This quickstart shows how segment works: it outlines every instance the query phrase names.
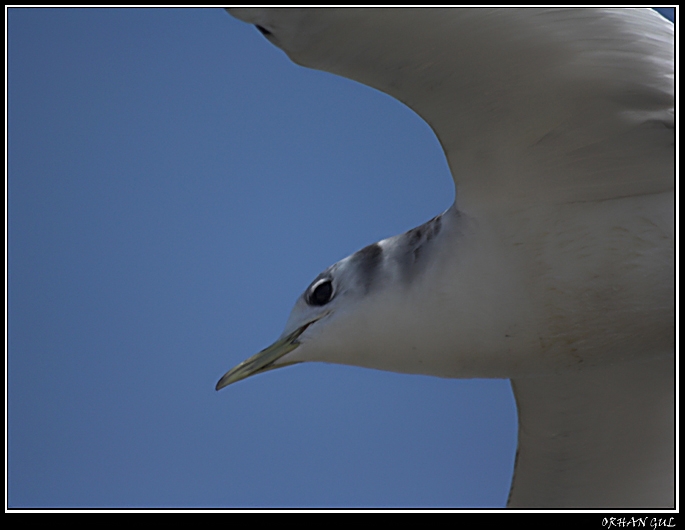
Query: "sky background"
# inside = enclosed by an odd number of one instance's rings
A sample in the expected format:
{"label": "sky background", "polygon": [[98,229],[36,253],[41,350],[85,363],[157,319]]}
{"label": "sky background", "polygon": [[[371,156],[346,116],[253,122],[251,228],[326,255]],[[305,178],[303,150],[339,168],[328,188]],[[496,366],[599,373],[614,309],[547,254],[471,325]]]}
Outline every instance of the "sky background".
{"label": "sky background", "polygon": [[391,97],[349,80],[295,66],[254,28],[217,9],[12,9],[7,10],[8,112],[8,274],[7,503],[11,507],[501,507],[506,503],[516,448],[516,413],[508,380],[451,380],[321,364],[299,365],[263,374],[215,392],[216,381],[231,367],[270,344],[280,334],[294,301],[321,270],[365,245],[419,225],[452,205],[453,185],[443,153],[432,131],[418,116]]}

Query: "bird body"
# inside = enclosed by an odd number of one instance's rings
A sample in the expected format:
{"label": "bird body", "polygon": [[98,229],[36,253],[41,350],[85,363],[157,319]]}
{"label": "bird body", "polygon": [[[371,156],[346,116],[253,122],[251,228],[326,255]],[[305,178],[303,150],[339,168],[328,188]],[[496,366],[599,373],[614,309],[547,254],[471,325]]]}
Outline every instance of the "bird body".
{"label": "bird body", "polygon": [[421,115],[435,131],[447,156],[457,189],[454,206],[417,228],[368,246],[323,271],[297,301],[281,337],[275,344],[231,370],[218,382],[217,389],[254,374],[299,362],[318,361],[451,378],[511,378],[519,412],[519,449],[509,505],[531,507],[665,507],[673,505],[674,449],[674,298],[673,81],[672,25],[648,10],[509,10],[289,10],[231,9],[230,13],[253,24],[296,62],[351,78],[395,96]]}
{"label": "bird body", "polygon": [[[644,198],[625,198],[607,202],[612,204],[581,203],[560,208],[534,208],[482,222],[450,209],[441,216],[441,229],[434,239],[423,244],[418,258],[407,264],[407,242],[413,231],[377,243],[383,249],[370,288],[372,296],[363,290],[352,311],[340,310],[325,335],[302,335],[302,346],[290,354],[290,361],[324,361],[401,372],[450,377],[508,378],[584,368],[592,365],[638,359],[660,347],[662,355],[672,354],[673,320],[668,318],[672,312],[674,291],[662,276],[673,273],[672,218],[668,213],[674,197],[669,193]],[[363,265],[352,256],[338,265],[336,274],[364,277]],[[285,333],[291,333],[300,322],[297,318],[287,324]]]}

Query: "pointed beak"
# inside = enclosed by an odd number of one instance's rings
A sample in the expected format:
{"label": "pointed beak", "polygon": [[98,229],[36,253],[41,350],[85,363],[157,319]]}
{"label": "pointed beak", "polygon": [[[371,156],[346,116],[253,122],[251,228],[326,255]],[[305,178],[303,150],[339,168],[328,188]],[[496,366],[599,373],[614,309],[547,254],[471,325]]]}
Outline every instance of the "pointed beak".
{"label": "pointed beak", "polygon": [[231,384],[256,374],[297,363],[294,362],[281,364],[273,367],[273,363],[285,355],[298,347],[300,343],[297,339],[306,329],[319,318],[300,327],[285,337],[278,340],[270,346],[231,369],[219,380],[216,386],[217,391]]}

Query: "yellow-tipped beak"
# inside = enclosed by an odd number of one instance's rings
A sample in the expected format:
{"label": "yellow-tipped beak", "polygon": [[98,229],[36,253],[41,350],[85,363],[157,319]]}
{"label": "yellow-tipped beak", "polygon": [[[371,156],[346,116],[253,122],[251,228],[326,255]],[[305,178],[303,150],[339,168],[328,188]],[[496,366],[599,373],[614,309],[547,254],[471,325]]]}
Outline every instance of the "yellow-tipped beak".
{"label": "yellow-tipped beak", "polygon": [[309,322],[296,330],[287,336],[277,341],[270,346],[231,369],[219,380],[216,386],[217,391],[231,384],[256,374],[295,363],[286,363],[273,366],[273,363],[277,360],[298,347],[301,343],[296,339],[314,322]]}

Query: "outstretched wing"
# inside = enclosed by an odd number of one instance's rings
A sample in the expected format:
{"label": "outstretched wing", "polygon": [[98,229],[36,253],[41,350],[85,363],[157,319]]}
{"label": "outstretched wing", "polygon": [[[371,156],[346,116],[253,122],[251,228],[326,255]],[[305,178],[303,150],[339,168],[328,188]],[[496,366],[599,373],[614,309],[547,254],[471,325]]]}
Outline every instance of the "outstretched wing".
{"label": "outstretched wing", "polygon": [[645,361],[613,365],[598,369],[548,377],[534,377],[512,380],[519,415],[519,439],[514,477],[508,507],[584,508],[673,508],[675,504],[674,360],[672,355]]}
{"label": "outstretched wing", "polygon": [[402,101],[419,114],[435,131],[445,151],[456,184],[459,209],[471,212],[533,204],[596,200],[652,193],[674,189],[673,82],[673,25],[654,11],[643,9],[230,9],[231,15],[256,25],[265,36],[298,64],[348,77],[378,89]]}

